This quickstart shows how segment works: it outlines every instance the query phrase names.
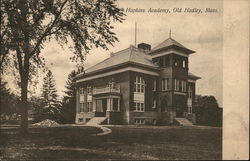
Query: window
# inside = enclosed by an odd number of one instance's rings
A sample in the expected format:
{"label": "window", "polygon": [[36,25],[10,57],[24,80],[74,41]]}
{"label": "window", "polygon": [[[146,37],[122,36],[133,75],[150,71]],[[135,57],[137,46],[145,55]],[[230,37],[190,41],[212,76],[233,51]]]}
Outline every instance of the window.
{"label": "window", "polygon": [[81,95],[85,94],[84,93],[84,90],[81,86],[79,89],[80,96]]}
{"label": "window", "polygon": [[192,114],[192,107],[190,107],[192,106],[188,107],[188,113]]}
{"label": "window", "polygon": [[79,112],[84,112],[84,103],[80,103]]}
{"label": "window", "polygon": [[179,91],[179,80],[175,79],[174,80],[174,90]]}
{"label": "window", "polygon": [[144,79],[141,77],[136,76],[136,78],[134,84],[134,92],[137,92],[144,93],[145,83]]}
{"label": "window", "polygon": [[138,112],[144,112],[145,111],[144,108],[144,103],[136,102],[134,102],[134,108],[135,110],[133,111]]}
{"label": "window", "polygon": [[192,89],[190,85],[188,87],[188,98],[192,99]]}
{"label": "window", "polygon": [[92,90],[91,86],[87,86],[87,94],[92,94]]}
{"label": "window", "polygon": [[162,91],[165,91],[169,89],[169,78],[165,78],[167,79],[162,79]]}
{"label": "window", "polygon": [[135,119],[134,122],[136,124],[145,124],[145,120],[143,119]]}
{"label": "window", "polygon": [[178,66],[178,61],[175,61],[174,65],[177,66]]}
{"label": "window", "polygon": [[154,108],[155,110],[156,106],[156,99],[154,99],[152,108]]}
{"label": "window", "polygon": [[156,91],[156,80],[153,80],[153,91]]}
{"label": "window", "polygon": [[182,80],[182,84],[181,88],[182,86],[182,91],[185,92],[186,92],[186,81]]}
{"label": "window", "polygon": [[83,122],[83,118],[79,118],[78,121],[79,122]]}
{"label": "window", "polygon": [[118,99],[119,98],[113,98],[113,107],[112,111],[119,111],[119,107],[118,102],[119,104]]}
{"label": "window", "polygon": [[186,68],[186,61],[184,59],[182,63],[183,68]]}
{"label": "window", "polygon": [[92,112],[92,102],[87,102],[87,112]]}

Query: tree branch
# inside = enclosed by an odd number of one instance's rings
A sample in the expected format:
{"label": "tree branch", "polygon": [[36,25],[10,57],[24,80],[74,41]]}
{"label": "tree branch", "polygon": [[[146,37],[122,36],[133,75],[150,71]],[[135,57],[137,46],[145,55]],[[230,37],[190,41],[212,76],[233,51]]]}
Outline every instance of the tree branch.
{"label": "tree branch", "polygon": [[56,15],[54,20],[50,26],[48,25],[41,37],[37,42],[33,50],[31,51],[30,56],[31,57],[36,51],[39,47],[45,37],[49,35],[46,35],[49,33],[54,26],[56,22],[61,14],[63,10],[63,8],[67,2],[69,0],[65,0],[59,10],[58,14]]}

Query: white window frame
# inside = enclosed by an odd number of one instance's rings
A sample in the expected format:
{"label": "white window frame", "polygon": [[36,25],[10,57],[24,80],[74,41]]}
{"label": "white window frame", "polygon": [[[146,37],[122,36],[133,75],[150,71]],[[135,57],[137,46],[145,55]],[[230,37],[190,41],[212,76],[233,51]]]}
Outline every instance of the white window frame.
{"label": "white window frame", "polygon": [[92,94],[92,87],[91,86],[87,86],[87,94],[90,95]]}
{"label": "white window frame", "polygon": [[162,79],[162,91],[170,90],[169,89],[169,78],[166,78]]}
{"label": "white window frame", "polygon": [[84,95],[84,88],[82,87],[79,88],[79,93],[80,95]]}
{"label": "white window frame", "polygon": [[192,106],[189,106],[188,109],[188,113],[191,114],[192,114],[193,110],[192,112]]}
{"label": "white window frame", "polygon": [[183,60],[182,63],[182,67],[185,68],[186,68],[186,60]]}
{"label": "white window frame", "polygon": [[80,102],[82,103],[79,103],[79,112],[81,112],[79,113],[84,112],[84,102]]}
{"label": "white window frame", "polygon": [[156,107],[156,99],[153,100],[153,104],[152,108],[155,109]]}
{"label": "white window frame", "polygon": [[177,66],[178,66],[178,61],[175,60],[174,65]]}
{"label": "white window frame", "polygon": [[156,91],[156,79],[154,79],[153,82],[153,91]]}
{"label": "white window frame", "polygon": [[134,121],[135,124],[139,124],[140,125],[145,124],[145,119],[142,119],[136,118]]}
{"label": "white window frame", "polygon": [[136,78],[134,84],[134,89],[135,87],[134,92],[140,93],[144,93],[145,91],[145,82],[143,78],[139,76],[136,76]]}
{"label": "white window frame", "polygon": [[134,106],[135,109],[134,112],[145,112],[145,104],[142,102],[137,102],[135,101],[133,106]]}
{"label": "white window frame", "polygon": [[179,91],[179,80],[178,79],[174,79],[174,89],[175,91]]}
{"label": "white window frame", "polygon": [[192,89],[190,85],[188,87],[188,98],[192,99]]}
{"label": "white window frame", "polygon": [[179,81],[180,80],[176,79],[177,86],[176,87],[176,91],[179,91]]}
{"label": "white window frame", "polygon": [[185,92],[186,92],[186,81],[184,80],[182,80],[182,91]]}
{"label": "white window frame", "polygon": [[88,101],[90,102],[87,102],[87,112],[92,112],[93,106],[93,105],[92,101]]}

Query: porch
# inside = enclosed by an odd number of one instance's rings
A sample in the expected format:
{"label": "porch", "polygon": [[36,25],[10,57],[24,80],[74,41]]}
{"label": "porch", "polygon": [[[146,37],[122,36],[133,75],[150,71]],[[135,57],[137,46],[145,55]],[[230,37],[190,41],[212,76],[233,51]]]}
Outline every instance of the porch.
{"label": "porch", "polygon": [[111,95],[109,96],[97,97],[93,97],[93,110],[95,117],[108,117],[107,113],[112,112],[120,112],[120,96],[117,96]]}

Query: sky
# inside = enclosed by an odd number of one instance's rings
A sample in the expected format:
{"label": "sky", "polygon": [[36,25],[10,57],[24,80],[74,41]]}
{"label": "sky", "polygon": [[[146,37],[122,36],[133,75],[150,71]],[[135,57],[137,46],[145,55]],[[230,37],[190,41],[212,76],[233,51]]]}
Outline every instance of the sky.
{"label": "sky", "polygon": [[[154,47],[169,37],[169,32],[171,28],[171,37],[186,47],[197,52],[189,56],[189,72],[201,77],[201,79],[196,82],[196,94],[205,95],[211,95],[215,96],[220,106],[222,106],[222,68],[223,30],[222,14],[223,16],[223,8],[222,1],[208,0],[210,1],[184,0],[129,0],[123,1],[116,1],[119,7],[124,8],[125,11],[130,10],[144,10],[144,12],[125,12],[126,16],[124,22],[114,24],[115,29],[113,30],[120,41],[115,43],[114,47],[110,46],[108,51],[103,49],[94,49],[90,51],[84,63],[85,69],[109,57],[111,52],[115,52],[123,49],[135,44],[135,21],[137,24],[137,44],[142,42],[147,43]],[[64,87],[69,73],[76,68],[76,63],[71,62],[69,57],[73,55],[72,51],[68,50],[66,45],[63,49],[53,40],[48,43],[42,51],[46,64],[55,77],[58,94],[62,96],[65,89]],[[151,9],[169,9],[170,13],[160,12],[147,12]],[[39,94],[42,84],[42,78],[45,74],[40,72],[40,82],[37,87],[37,94]],[[203,13],[191,12],[184,12],[185,8],[189,8],[189,10],[197,10],[201,9]],[[216,9],[218,11],[211,13],[205,13],[206,8]],[[175,10],[180,10],[181,8],[182,12],[172,12]]]}

